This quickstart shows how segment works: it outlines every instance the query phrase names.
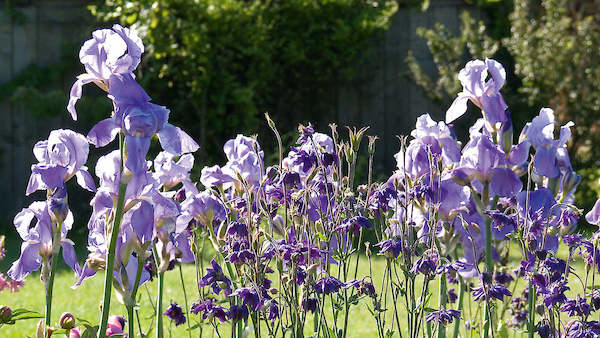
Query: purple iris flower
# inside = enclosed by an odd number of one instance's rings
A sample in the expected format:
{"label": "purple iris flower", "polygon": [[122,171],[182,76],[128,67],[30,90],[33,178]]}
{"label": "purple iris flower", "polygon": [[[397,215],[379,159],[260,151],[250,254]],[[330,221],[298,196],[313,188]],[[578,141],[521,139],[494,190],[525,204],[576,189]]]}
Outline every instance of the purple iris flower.
{"label": "purple iris flower", "polygon": [[[62,246],[63,257],[65,261],[73,270],[78,275],[81,269],[78,263],[74,248],[72,242],[66,238],[67,233],[71,228],[73,224],[73,215],[69,212],[62,225],[59,243],[53,243],[53,238],[54,234],[57,230],[51,219],[46,202],[34,202],[27,208],[25,208],[14,217],[14,224],[18,233],[24,241],[21,248],[21,254],[18,260],[14,262],[7,275],[14,280],[21,281],[32,272],[37,270],[41,267],[42,261],[42,256],[50,258],[53,245],[58,245]],[[35,217],[37,223],[32,227],[30,227],[31,223]]]}
{"label": "purple iris flower", "polygon": [[214,303],[210,298],[202,302],[196,302],[192,304],[190,312],[195,314],[202,313],[202,320],[211,320],[216,317],[219,321],[224,322],[227,320],[227,316],[226,309]]}
{"label": "purple iris flower", "polygon": [[189,176],[189,174],[193,166],[194,158],[192,154],[184,154],[175,162],[173,154],[163,151],[158,154],[154,161],[154,171],[153,176],[159,183],[161,185],[168,189],[169,189],[180,183],[185,181],[191,183]]}
{"label": "purple iris flower", "polygon": [[60,129],[51,131],[47,140],[41,141],[36,144],[33,149],[34,154],[39,163],[32,165],[31,171],[32,171],[26,191],[27,196],[37,190],[44,189],[52,189],[62,187],[65,182],[75,176],[79,185],[90,191],[95,192],[96,188],[93,179],[85,166],[89,151],[89,144],[84,136],[70,130]]}
{"label": "purple iris flower", "polygon": [[228,140],[225,144],[223,148],[228,161],[223,167],[216,166],[203,168],[200,180],[205,187],[210,187],[225,184],[238,182],[238,175],[245,181],[254,186],[258,185],[261,178],[264,174],[264,162],[263,164],[264,153],[257,142],[253,138],[238,134],[236,138]]}
{"label": "purple iris flower", "polygon": [[[554,140],[555,119],[553,110],[549,108],[541,108],[539,115],[524,127],[524,132],[529,140],[536,150],[534,157],[534,167],[537,174],[551,178],[556,177],[560,174],[560,156],[564,157],[566,152],[566,143],[571,135],[570,127],[575,123],[570,122],[561,127],[559,140]],[[570,164],[567,166],[570,168]]]}
{"label": "purple iris flower", "polygon": [[576,316],[584,317],[588,316],[591,312],[591,306],[587,303],[586,299],[578,296],[577,298],[569,299],[563,303],[560,309],[561,312],[566,312],[570,316],[578,315]]}
{"label": "purple iris flower", "polygon": [[600,199],[598,199],[595,203],[593,207],[585,216],[586,221],[591,224],[597,225],[600,224]]}
{"label": "purple iris flower", "polygon": [[111,75],[110,79],[109,96],[115,103],[116,108],[112,117],[101,121],[92,128],[88,135],[88,141],[98,147],[104,146],[113,140],[120,131],[124,132],[127,151],[126,167],[136,175],[146,172],[146,155],[150,145],[151,138],[157,133],[161,145],[165,151],[175,155],[179,155],[196,151],[200,146],[187,134],[179,128],[168,123],[169,112],[167,108],[149,102],[151,99],[136,81],[130,73],[121,75]]}
{"label": "purple iris flower", "polygon": [[188,197],[181,205],[182,211],[181,215],[177,219],[177,232],[180,232],[187,227],[190,221],[194,219],[198,220],[203,226],[212,226],[212,222],[215,220],[226,220],[227,210],[221,201],[208,190]]}
{"label": "purple iris flower", "polygon": [[330,276],[331,277],[326,277],[322,278],[318,281],[315,284],[315,292],[318,294],[323,294],[327,295],[331,293],[337,292],[338,290],[344,286],[345,285],[341,281],[334,277]]}
{"label": "purple iris flower", "polygon": [[201,287],[207,286],[211,286],[214,293],[219,294],[222,289],[227,296],[231,291],[231,282],[224,274],[222,269],[214,258],[211,262],[211,267],[207,268],[207,272],[205,276],[204,275],[198,284]]}
{"label": "purple iris flower", "polygon": [[164,315],[171,319],[175,324],[177,326],[178,326],[185,323],[186,322],[186,318],[184,313],[182,309],[177,303],[171,302],[170,306],[167,309],[164,313]]}
{"label": "purple iris flower", "polygon": [[[481,109],[484,117],[492,126],[499,122],[505,122],[507,106],[499,91],[505,83],[506,73],[502,65],[493,59],[486,59],[485,62],[481,60],[475,60],[469,61],[459,73],[458,77],[463,87],[463,91],[460,92],[446,113],[446,123],[450,123],[465,113],[467,109],[467,102],[469,100]],[[487,82],[488,72],[491,77]]]}
{"label": "purple iris flower", "polygon": [[95,82],[102,88],[106,90],[109,86],[108,82],[111,75],[116,74],[127,74],[133,72],[139,65],[144,48],[142,41],[134,30],[116,24],[110,29],[103,29],[97,30],[92,33],[92,39],[86,41],[82,46],[79,53],[80,62],[85,66],[86,73],[79,75],[76,82],[72,86],[70,94],[70,98],[67,109],[75,121],[77,118],[77,113],[75,109],[75,104],[81,97],[83,85],[91,82]]}
{"label": "purple iris flower", "polygon": [[447,309],[443,308],[439,310],[429,313],[426,317],[426,322],[434,322],[445,326],[449,323],[453,322],[455,318],[458,319],[460,318],[460,311],[453,309]]}

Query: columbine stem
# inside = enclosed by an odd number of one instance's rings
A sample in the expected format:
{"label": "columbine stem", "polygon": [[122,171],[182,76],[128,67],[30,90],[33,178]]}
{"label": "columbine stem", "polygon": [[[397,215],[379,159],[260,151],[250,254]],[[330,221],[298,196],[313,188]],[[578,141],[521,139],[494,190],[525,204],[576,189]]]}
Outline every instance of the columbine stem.
{"label": "columbine stem", "polygon": [[107,259],[105,271],[104,289],[102,311],[100,326],[98,333],[98,337],[105,338],[108,318],[110,311],[110,306],[112,290],[112,284],[116,245],[117,239],[124,211],[125,194],[127,186],[123,177],[124,151],[124,137],[121,133],[119,136],[119,142],[121,162],[120,175],[121,182],[119,186],[118,196],[114,221],[112,225],[111,234],[107,255]]}
{"label": "columbine stem", "polygon": [[[186,310],[187,311],[189,311],[188,303],[187,299],[187,295],[184,281],[182,269],[181,264],[180,262],[179,266],[179,270],[182,287],[184,298],[184,302]],[[188,336],[191,338],[191,329],[190,322],[191,321],[187,320],[188,332]]]}
{"label": "columbine stem", "polygon": [[[447,294],[446,285],[446,277],[444,273],[442,273],[441,275],[440,273],[439,294],[439,310],[446,307],[446,292]],[[437,337],[440,338],[445,338],[446,334],[445,325],[439,324],[437,326]]]}

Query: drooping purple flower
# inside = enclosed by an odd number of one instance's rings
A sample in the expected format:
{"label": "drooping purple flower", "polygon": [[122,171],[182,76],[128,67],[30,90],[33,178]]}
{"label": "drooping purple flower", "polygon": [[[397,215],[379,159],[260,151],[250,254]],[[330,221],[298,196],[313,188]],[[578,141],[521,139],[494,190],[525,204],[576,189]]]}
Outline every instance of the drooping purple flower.
{"label": "drooping purple flower", "polygon": [[458,319],[460,318],[460,311],[453,309],[448,309],[442,308],[434,312],[429,313],[426,317],[426,322],[432,322],[437,323],[445,326],[449,323],[453,322],[455,318]]}
{"label": "drooping purple flower", "polygon": [[366,295],[370,297],[376,297],[376,291],[374,285],[369,281],[365,279],[367,278],[362,278],[364,279],[356,280],[356,279],[348,281],[345,285],[344,288],[354,287],[358,292],[358,296]]}
{"label": "drooping purple flower", "polygon": [[97,30],[92,33],[92,39],[86,41],[82,46],[79,53],[80,62],[85,66],[86,73],[79,75],[70,92],[70,99],[67,108],[71,115],[74,121],[77,119],[77,113],[75,109],[75,104],[81,97],[83,85],[92,82],[96,82],[101,88],[106,89],[109,87],[109,79],[112,74],[127,74],[133,72],[140,62],[144,47],[141,40],[133,29],[125,28],[115,23],[111,29],[103,29]]}
{"label": "drooping purple flower", "polygon": [[428,276],[433,274],[436,270],[439,259],[439,255],[437,250],[428,250],[423,253],[421,257],[415,262],[411,270],[412,273],[415,274],[421,273]]}
{"label": "drooping purple flower", "polygon": [[490,300],[493,298],[503,301],[504,296],[510,297],[512,294],[504,285],[500,284],[487,284],[488,291],[488,295],[486,295],[486,289],[485,291],[486,286],[482,285],[473,289],[472,291],[473,299],[477,301],[484,299]]}
{"label": "drooping purple flower", "polygon": [[180,306],[175,303],[171,302],[171,304],[167,309],[167,311],[165,311],[164,315],[168,317],[175,323],[175,327],[185,323],[185,315],[182,310]]}
{"label": "drooping purple flower", "polygon": [[577,320],[573,320],[566,324],[564,335],[565,338],[591,338],[600,336],[600,323],[596,321],[591,321],[585,322]]}
{"label": "drooping purple flower", "polygon": [[344,283],[334,277],[330,276],[322,278],[315,283],[314,289],[317,294],[323,294],[327,295],[331,293],[334,293],[344,286]]}
{"label": "drooping purple flower", "polygon": [[587,302],[585,298],[577,296],[577,298],[569,299],[563,303],[560,309],[561,312],[566,312],[570,316],[578,315],[576,316],[584,317],[588,316],[591,312],[591,306]]}
{"label": "drooping purple flower", "polygon": [[264,302],[257,289],[253,287],[244,287],[236,290],[230,294],[231,297],[236,296],[240,298],[245,306],[246,306],[250,309],[255,312],[259,311],[262,306]]}
{"label": "drooping purple flower", "polygon": [[224,308],[214,303],[212,299],[209,298],[202,302],[196,302],[192,304],[190,312],[197,314],[202,313],[202,320],[211,320],[216,317],[219,321],[224,322],[227,320],[227,314]]}
{"label": "drooping purple flower", "polygon": [[93,179],[85,166],[89,151],[89,144],[84,136],[70,130],[62,129],[51,131],[47,140],[37,142],[33,149],[33,153],[39,162],[31,167],[32,173],[30,177],[26,192],[27,196],[28,195],[39,189],[53,189],[61,187],[70,179],[75,176],[79,185],[88,190],[94,192],[96,189]]}
{"label": "drooping purple flower", "polygon": [[[469,61],[459,73],[458,77],[463,87],[463,91],[460,92],[446,113],[446,123],[450,123],[465,113],[467,109],[467,101],[471,101],[477,106],[482,109],[483,116],[492,126],[499,122],[506,121],[506,112],[507,106],[499,91],[505,83],[506,73],[502,65],[493,59],[486,59],[485,62],[481,60],[475,60]],[[490,79],[486,81],[488,74],[492,75]]]}
{"label": "drooping purple flower", "polygon": [[310,312],[314,313],[316,311],[318,303],[318,300],[315,298],[302,298],[301,305],[304,310]]}
{"label": "drooping purple flower", "polygon": [[393,239],[384,240],[376,244],[380,249],[380,254],[390,255],[392,259],[393,258],[397,258],[402,251],[402,247],[400,239],[396,239],[392,238]]}
{"label": "drooping purple flower", "polygon": [[232,305],[229,310],[228,313],[228,317],[234,322],[240,321],[242,320],[246,321],[249,315],[248,309],[245,305],[241,304],[243,305]]}
{"label": "drooping purple flower", "polygon": [[104,146],[113,140],[120,131],[125,134],[125,142],[127,150],[127,158],[124,166],[137,176],[146,171],[146,157],[152,137],[157,134],[160,143],[164,150],[175,155],[194,152],[199,148],[198,144],[187,134],[179,128],[168,123],[169,111],[166,107],[160,106],[149,102],[151,99],[136,81],[130,73],[120,75],[111,75],[110,79],[109,96],[114,102],[116,108],[112,117],[101,121],[92,128],[88,135],[88,141],[98,147]]}
{"label": "drooping purple flower", "polygon": [[367,217],[361,216],[353,216],[342,221],[342,222],[334,231],[350,232],[351,231],[357,236],[359,235],[361,228],[370,228],[373,226]]}
{"label": "drooping purple flower", "polygon": [[[34,202],[27,208],[25,208],[14,217],[14,224],[17,231],[24,242],[23,242],[19,259],[15,261],[8,272],[8,276],[14,280],[21,281],[32,272],[37,270],[41,267],[43,255],[50,260],[53,245],[61,245],[64,260],[78,275],[81,269],[78,263],[74,248],[72,242],[66,238],[67,232],[71,229],[73,222],[73,215],[69,212],[62,224],[59,243],[53,243],[54,232],[57,231],[51,219],[46,202]],[[31,221],[35,218],[37,223],[31,228]]]}
{"label": "drooping purple flower", "polygon": [[580,234],[571,234],[573,235],[569,235],[563,236],[563,243],[565,244],[571,249],[578,247],[582,244],[583,238],[584,237]]}
{"label": "drooping purple flower", "polygon": [[200,287],[211,286],[214,293],[219,294],[222,289],[227,296],[231,291],[231,282],[224,274],[222,269],[214,258],[211,262],[211,267],[207,268],[206,275],[202,277],[198,284]]}
{"label": "drooping purple flower", "polygon": [[447,292],[447,302],[451,304],[455,303],[457,301],[458,297],[454,288],[450,288]]}

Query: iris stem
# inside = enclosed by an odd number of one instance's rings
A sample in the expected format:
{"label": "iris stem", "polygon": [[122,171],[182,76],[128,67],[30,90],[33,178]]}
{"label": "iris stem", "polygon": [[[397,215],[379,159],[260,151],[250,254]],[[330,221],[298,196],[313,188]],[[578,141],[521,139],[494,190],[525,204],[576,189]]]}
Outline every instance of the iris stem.
{"label": "iris stem", "polygon": [[108,318],[110,311],[110,306],[112,291],[112,284],[116,245],[117,239],[124,211],[125,194],[127,185],[123,179],[124,151],[124,138],[123,134],[119,134],[119,140],[120,156],[121,160],[120,177],[121,181],[119,188],[115,215],[113,224],[112,225],[111,234],[107,256],[107,261],[105,271],[104,289],[101,320],[98,333],[98,337],[105,338]]}
{"label": "iris stem", "polygon": [[162,309],[163,290],[164,286],[164,272],[160,272],[158,275],[158,279],[157,300],[157,304],[156,309],[157,307],[156,317],[157,323],[156,327],[157,333],[157,337],[162,338],[163,336],[163,332]]}
{"label": "iris stem", "polygon": [[134,323],[135,319],[133,315],[134,313],[134,308],[136,304],[137,292],[140,283],[143,266],[143,261],[140,254],[138,254],[137,260],[137,267],[135,279],[132,290],[130,295],[130,299],[128,300],[126,305],[128,318],[128,327],[129,337],[135,337],[134,329],[135,327]]}
{"label": "iris stem", "polygon": [[[53,289],[54,279],[57,262],[57,257],[59,256],[61,247],[58,243],[58,250],[53,250],[51,262],[50,273],[48,280],[45,284],[46,298],[45,321],[45,327],[49,327],[51,323],[51,313],[52,305]],[[46,332],[43,333],[46,334]]]}
{"label": "iris stem", "polygon": [[[440,273],[439,295],[439,310],[445,309],[446,305],[446,296],[447,290],[446,281],[446,277],[444,273],[442,273],[441,275]],[[438,324],[437,327],[437,337],[440,338],[445,338],[446,334],[445,325]]]}
{"label": "iris stem", "polygon": [[[462,316],[462,309],[464,300],[465,286],[462,280],[463,279],[459,277],[459,286],[458,311],[460,311]],[[453,338],[458,338],[460,327],[460,317],[455,319],[454,324],[454,329]]]}

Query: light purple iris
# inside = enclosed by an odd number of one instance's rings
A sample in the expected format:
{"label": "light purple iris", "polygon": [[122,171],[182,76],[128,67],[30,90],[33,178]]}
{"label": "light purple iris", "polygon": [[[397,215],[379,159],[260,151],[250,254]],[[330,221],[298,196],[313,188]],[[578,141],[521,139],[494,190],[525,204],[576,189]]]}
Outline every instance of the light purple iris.
{"label": "light purple iris", "polygon": [[[309,174],[314,166],[318,165],[318,160],[316,156],[320,157],[324,160],[327,158],[335,159],[335,149],[333,139],[328,135],[316,132],[309,136],[301,138],[297,141],[303,142],[298,148],[292,147],[287,157],[283,159],[283,166],[292,172],[298,173],[302,178],[306,178]],[[327,168],[328,174],[331,171]]]}
{"label": "light purple iris", "polygon": [[174,159],[174,155],[163,151],[158,154],[154,161],[154,172],[153,177],[162,185],[167,189],[171,188],[181,182],[190,182],[189,174],[193,166],[194,158],[192,154],[185,154],[176,161]]}
{"label": "light purple iris", "polygon": [[186,228],[192,219],[196,219],[203,225],[207,226],[212,225],[213,220],[217,219],[220,220],[225,220],[227,212],[225,207],[220,200],[209,191],[204,191],[187,198],[181,205],[182,211],[181,215],[177,219],[176,223],[177,233],[181,232]]}
{"label": "light purple iris", "polygon": [[554,137],[555,119],[553,110],[549,108],[542,108],[539,114],[529,123],[525,127],[523,132],[536,150],[534,157],[534,167],[537,174],[551,178],[559,176],[562,169],[571,171],[571,168],[566,149],[566,143],[571,135],[570,127],[575,124],[571,121],[561,127],[559,139],[555,141]]}
{"label": "light purple iris", "polygon": [[74,120],[77,120],[77,113],[75,109],[75,105],[82,93],[82,86],[87,83],[94,82],[104,89],[109,88],[109,80],[112,74],[125,74],[133,72],[140,62],[141,56],[144,51],[143,43],[135,31],[116,24],[110,29],[105,29],[97,30],[92,33],[92,39],[86,41],[81,48],[79,55],[81,63],[85,66],[86,73],[79,75],[76,80],[71,89],[69,102],[67,108]]}
{"label": "light purple iris", "polygon": [[[14,223],[17,231],[23,240],[20,258],[14,262],[11,268],[8,272],[8,276],[14,280],[22,280],[32,272],[37,270],[41,267],[42,261],[42,256],[50,257],[52,253],[53,239],[53,232],[56,231],[55,226],[52,222],[46,202],[34,202],[15,216]],[[73,215],[69,212],[62,225],[60,236],[60,243],[54,243],[54,245],[61,245],[65,262],[79,275],[80,269],[72,242],[66,238],[67,232],[71,229],[73,222]],[[35,218],[37,223],[31,228],[31,221]]]}
{"label": "light purple iris", "polygon": [[40,141],[34,146],[33,152],[39,163],[32,165],[31,171],[32,171],[27,188],[26,193],[28,195],[38,190],[45,189],[53,189],[62,187],[65,182],[75,176],[79,185],[90,191],[95,191],[96,189],[93,179],[85,166],[89,151],[89,145],[84,136],[70,130],[59,129],[51,131],[48,140]]}
{"label": "light purple iris", "polygon": [[[485,62],[481,60],[475,60],[469,61],[459,73],[458,77],[463,87],[463,91],[460,92],[446,113],[446,123],[450,123],[464,114],[467,109],[467,101],[471,101],[477,106],[482,109],[483,116],[489,124],[494,125],[499,122],[504,122],[507,117],[506,111],[507,106],[499,91],[505,83],[506,73],[502,65],[493,59],[486,59]],[[487,79],[489,74],[491,78]]]}
{"label": "light purple iris", "polygon": [[248,183],[254,185],[258,185],[260,180],[264,173],[264,162],[263,164],[264,153],[261,149],[259,144],[252,138],[238,134],[236,138],[228,140],[225,144],[223,149],[228,161],[223,167],[215,166],[202,168],[200,181],[206,187],[210,187],[234,182],[238,181],[238,175],[242,177]]}
{"label": "light purple iris", "polygon": [[115,138],[119,131],[124,132],[127,151],[127,157],[125,165],[136,176],[146,171],[146,155],[150,145],[151,137],[157,134],[162,147],[166,151],[175,155],[179,155],[196,151],[200,146],[186,133],[179,128],[168,123],[169,109],[149,102],[150,98],[136,81],[130,73],[121,75],[111,75],[110,79],[109,96],[114,101],[116,108],[113,117],[101,121],[92,128],[88,135],[88,141],[98,147],[105,146]]}

